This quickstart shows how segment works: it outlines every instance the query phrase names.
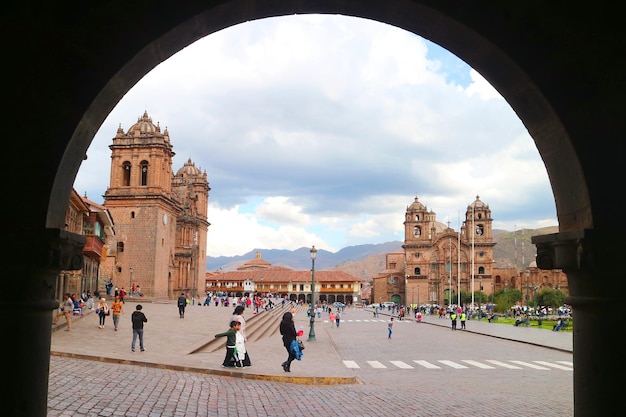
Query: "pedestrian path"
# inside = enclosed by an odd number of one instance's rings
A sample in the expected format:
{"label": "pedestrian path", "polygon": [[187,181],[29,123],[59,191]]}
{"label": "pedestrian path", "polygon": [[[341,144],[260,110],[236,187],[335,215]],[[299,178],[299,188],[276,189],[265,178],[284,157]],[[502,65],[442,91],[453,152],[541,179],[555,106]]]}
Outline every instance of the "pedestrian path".
{"label": "pedestrian path", "polygon": [[[295,326],[304,330],[303,340],[305,348],[302,361],[294,361],[290,373],[285,373],[280,364],[288,357],[277,329],[283,311],[276,311],[275,320],[263,336],[249,342],[246,347],[252,360],[252,367],[229,369],[221,368],[225,350],[205,351],[197,350],[197,346],[203,346],[214,340],[214,335],[227,329],[234,307],[189,306],[181,320],[175,301],[136,299],[127,300],[120,321],[119,331],[113,331],[112,320],[108,317],[104,329],[99,328],[97,315],[88,309],[83,316],[74,317],[71,332],[53,331],[51,341],[51,355],[114,363],[252,379],[277,381],[304,384],[358,384],[354,369],[389,369],[424,370],[477,368],[486,370],[500,367],[513,370],[518,368],[542,371],[549,370],[567,371],[567,364],[540,360],[529,362],[501,361],[497,358],[483,359],[468,358],[464,361],[428,360],[417,357],[408,361],[403,359],[384,361],[352,361],[348,358],[340,358],[332,334],[335,330],[327,319],[315,319],[313,332],[309,327],[310,321],[305,308],[299,308],[295,315]],[[532,328],[524,328],[469,320],[465,331],[572,352],[572,334]],[[145,328],[145,352],[131,352],[132,331],[130,317],[139,302],[148,319]],[[369,326],[387,322],[389,316],[382,314],[378,317],[360,318],[366,316],[357,311],[346,311],[341,320],[341,326]],[[426,316],[418,324],[411,318],[394,321],[399,327],[412,326],[435,325],[449,327],[449,320]],[[255,315],[253,309],[246,309],[244,316],[249,321]],[[53,330],[65,328],[62,320]],[[269,313],[262,311],[258,315]]]}

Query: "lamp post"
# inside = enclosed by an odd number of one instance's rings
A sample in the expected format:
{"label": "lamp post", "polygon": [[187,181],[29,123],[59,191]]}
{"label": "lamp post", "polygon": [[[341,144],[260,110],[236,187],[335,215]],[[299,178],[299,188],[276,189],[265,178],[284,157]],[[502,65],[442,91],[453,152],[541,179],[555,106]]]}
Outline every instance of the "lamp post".
{"label": "lamp post", "polygon": [[529,304],[529,297],[530,299],[529,292],[529,284],[530,270],[528,269],[527,268],[525,272],[526,280],[526,297],[525,295],[526,301],[526,308],[528,314]]}
{"label": "lamp post", "polygon": [[130,273],[129,286],[129,291],[132,298],[132,277],[133,269],[131,266],[129,269]]}
{"label": "lamp post", "polygon": [[483,288],[482,283],[482,275],[480,275],[479,278],[479,292],[478,311],[478,316],[479,320],[482,320],[482,313],[481,309],[482,293]]}
{"label": "lamp post", "polygon": [[315,297],[314,288],[315,290],[314,271],[315,271],[314,264],[316,257],[317,253],[317,249],[315,249],[315,245],[311,247],[310,254],[312,262],[311,275],[311,297],[310,320],[310,328],[309,332],[308,341],[315,341],[316,339],[314,328],[315,314],[314,308],[315,304],[314,299],[315,301]]}

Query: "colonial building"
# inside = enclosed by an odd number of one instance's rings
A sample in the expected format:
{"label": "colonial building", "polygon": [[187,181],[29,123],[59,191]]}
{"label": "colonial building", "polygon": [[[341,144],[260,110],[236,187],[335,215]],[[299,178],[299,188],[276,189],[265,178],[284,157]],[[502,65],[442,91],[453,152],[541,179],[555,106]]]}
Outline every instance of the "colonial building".
{"label": "colonial building", "polygon": [[106,242],[107,236],[115,236],[113,221],[108,211],[102,206],[80,196],[75,189],[72,189],[65,219],[65,230],[85,237],[85,243],[83,249],[83,266],[74,270],[63,270],[57,277],[55,298],[61,300],[63,294],[67,292],[79,295],[84,291],[94,292],[102,282],[100,265],[106,257]]}
{"label": "colonial building", "polygon": [[128,294],[132,285],[139,285],[143,294],[153,298],[171,298],[185,291],[193,295],[204,292],[207,232],[209,224],[207,220],[208,197],[210,188],[206,175],[189,160],[174,175],[172,169],[173,148],[167,128],[162,133],[160,127],[145,113],[125,132],[120,125],[110,147],[111,155],[110,184],[104,196],[104,205],[111,213],[116,225],[117,236],[110,241],[107,263],[111,279],[116,287],[124,288]]}
{"label": "colonial building", "polygon": [[469,293],[481,292],[487,296],[507,288],[520,290],[524,297],[524,302],[532,300],[535,294],[545,288],[558,289],[568,295],[567,276],[560,270],[541,270],[532,261],[522,272],[515,268],[495,268],[494,249],[491,209],[477,196],[475,201],[468,205],[460,232],[456,231],[442,223],[436,221],[436,215],[420,202],[417,197],[407,209],[405,215],[405,236],[403,250],[386,254],[386,269],[372,278],[371,302],[376,303],[391,301],[401,304],[415,305],[430,304],[445,305],[451,303],[457,305],[459,290]]}
{"label": "colonial building", "polygon": [[270,295],[279,298],[287,297],[291,301],[310,303],[311,299],[311,285],[313,277],[315,283],[314,292],[316,303],[329,303],[340,302],[347,304],[361,302],[361,288],[363,279],[341,271],[333,270],[315,270],[312,277],[312,270],[294,270],[286,267],[274,266],[261,258],[261,254],[257,251],[255,258],[238,267],[236,271],[223,271],[210,272],[206,274],[205,287],[207,292],[213,294],[221,294],[234,297]]}
{"label": "colonial building", "polygon": [[434,304],[443,305],[450,302],[456,305],[458,290],[470,292],[476,291],[480,281],[490,284],[493,280],[494,248],[491,211],[487,205],[477,196],[475,201],[468,205],[460,232],[437,221],[435,212],[431,211],[415,197],[414,202],[407,207],[404,220],[405,232],[403,250],[388,254],[386,258],[386,270],[373,278],[372,299],[374,303],[393,301],[399,304]]}

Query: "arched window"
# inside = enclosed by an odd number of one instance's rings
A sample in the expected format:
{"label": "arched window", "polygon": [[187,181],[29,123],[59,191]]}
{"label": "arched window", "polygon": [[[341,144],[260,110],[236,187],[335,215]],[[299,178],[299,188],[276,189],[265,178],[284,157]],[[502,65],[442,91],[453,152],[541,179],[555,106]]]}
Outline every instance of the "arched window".
{"label": "arched window", "polygon": [[414,275],[421,275],[421,271],[419,267],[415,267],[417,268],[414,268]]}
{"label": "arched window", "polygon": [[122,164],[123,172],[123,185],[126,186],[130,186],[131,170],[131,166],[130,162],[126,161]]}
{"label": "arched window", "polygon": [[148,184],[148,165],[149,165],[147,161],[142,161],[141,164],[141,185],[143,186],[147,186]]}
{"label": "arched window", "polygon": [[414,229],[414,235],[416,236],[420,236],[421,234],[421,228],[419,226],[415,226]]}
{"label": "arched window", "polygon": [[485,272],[485,268],[481,266],[478,269],[478,274],[484,274]]}
{"label": "arched window", "polygon": [[415,220],[417,221],[421,220],[420,219],[419,215],[415,215]]}

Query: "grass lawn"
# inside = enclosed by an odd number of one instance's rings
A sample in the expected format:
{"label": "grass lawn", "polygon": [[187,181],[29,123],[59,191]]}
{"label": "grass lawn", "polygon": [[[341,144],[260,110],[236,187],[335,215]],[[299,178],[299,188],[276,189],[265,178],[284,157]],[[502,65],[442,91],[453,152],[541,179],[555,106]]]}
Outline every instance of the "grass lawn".
{"label": "grass lawn", "polygon": [[[557,323],[558,319],[554,318],[541,318],[541,325],[539,325],[539,318],[532,316],[530,319],[530,327],[534,327],[548,330],[552,330],[556,323]],[[510,325],[514,325],[516,319],[513,317],[506,318],[502,316],[498,316],[497,320],[492,322],[493,324]],[[572,318],[570,318],[565,320],[568,325],[559,331],[572,332],[574,323]],[[483,317],[482,321],[487,321],[487,319]],[[519,326],[524,326],[523,324]]]}

